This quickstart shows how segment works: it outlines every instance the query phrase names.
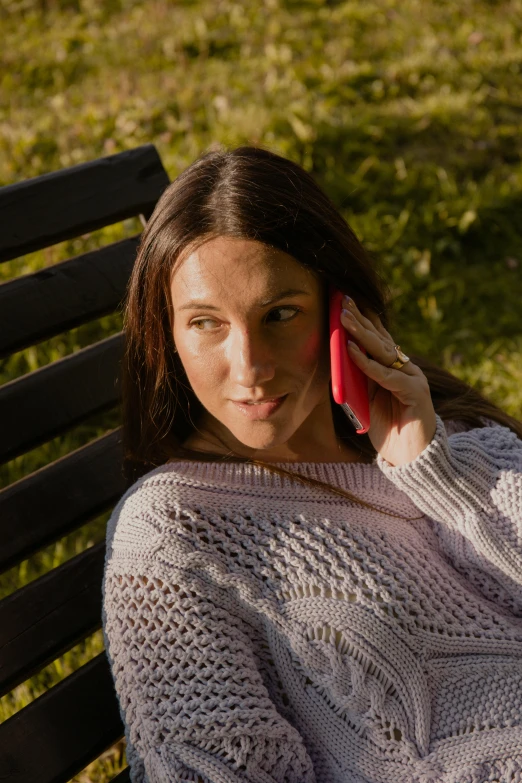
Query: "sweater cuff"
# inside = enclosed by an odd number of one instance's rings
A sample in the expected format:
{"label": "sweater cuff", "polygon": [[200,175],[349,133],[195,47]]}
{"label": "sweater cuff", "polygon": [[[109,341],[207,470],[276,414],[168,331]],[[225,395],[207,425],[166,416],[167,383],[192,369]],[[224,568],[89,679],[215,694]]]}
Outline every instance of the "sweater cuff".
{"label": "sweater cuff", "polygon": [[387,474],[394,474],[404,468],[408,469],[412,466],[416,466],[423,457],[426,458],[428,450],[434,451],[434,444],[440,443],[443,439],[447,438],[446,428],[440,416],[435,412],[436,422],[436,429],[433,438],[421,453],[412,461],[398,466],[393,466],[389,463],[378,453],[375,460],[378,465],[389,478],[393,476]]}
{"label": "sweater cuff", "polygon": [[375,461],[386,477],[409,496],[419,509],[436,520],[450,524],[456,522],[456,517],[466,518],[489,505],[489,487],[483,486],[481,464],[482,460],[477,448],[478,444],[470,443],[471,448],[463,454],[455,453],[451,447],[443,420],[436,413],[436,429],[433,439],[419,455],[412,461],[403,465],[392,466],[378,454]]}

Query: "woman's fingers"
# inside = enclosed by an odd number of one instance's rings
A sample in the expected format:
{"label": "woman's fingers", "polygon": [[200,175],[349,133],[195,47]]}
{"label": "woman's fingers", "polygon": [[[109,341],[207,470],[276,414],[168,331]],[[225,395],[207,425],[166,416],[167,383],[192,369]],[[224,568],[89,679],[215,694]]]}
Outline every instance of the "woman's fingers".
{"label": "woman's fingers", "polygon": [[[426,378],[420,369],[415,365],[411,365],[412,372],[405,373],[400,370],[383,366],[380,362],[365,355],[354,343],[350,342],[348,346],[349,353],[354,361],[369,378],[374,381],[381,387],[389,391],[406,406],[418,406],[420,400],[430,395],[429,386]],[[410,366],[410,362],[406,366]]]}
{"label": "woman's fingers", "polygon": [[[396,360],[397,356],[393,339],[385,329],[376,315],[372,318],[377,319],[380,327],[368,318],[362,315],[351,299],[347,308],[342,311],[341,320],[348,333],[378,362],[386,368]],[[400,370],[401,374],[412,375],[418,374],[418,370],[409,361]]]}
{"label": "woman's fingers", "polygon": [[366,315],[360,310],[352,299],[346,297],[346,301],[343,302],[343,306],[355,315],[367,327],[371,324],[382,337],[388,340],[393,344],[393,338],[385,328],[382,323],[379,316],[371,310],[367,310]]}
{"label": "woman's fingers", "polygon": [[436,417],[427,378],[419,367],[409,360],[400,368],[389,367],[397,357],[394,339],[383,326],[378,315],[368,310],[368,318],[360,312],[353,302],[343,300],[342,324],[353,341],[348,340],[348,350],[353,361],[367,377],[372,423],[368,433],[373,446],[391,466],[406,464],[416,458],[431,440],[436,429]]}

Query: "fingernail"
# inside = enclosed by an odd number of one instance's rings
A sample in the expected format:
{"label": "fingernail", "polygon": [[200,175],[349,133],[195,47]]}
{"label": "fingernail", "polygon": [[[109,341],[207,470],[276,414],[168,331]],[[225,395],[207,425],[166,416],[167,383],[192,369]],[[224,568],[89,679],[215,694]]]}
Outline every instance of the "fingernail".
{"label": "fingernail", "polygon": [[350,304],[353,300],[347,295],[344,295],[343,298],[343,304],[346,305]]}
{"label": "fingernail", "polygon": [[355,343],[352,341],[348,340],[348,348],[358,352],[360,350],[356,343]]}
{"label": "fingernail", "polygon": [[343,308],[342,311],[342,315],[346,318],[351,321],[356,322],[356,320],[353,314],[353,313],[348,310]]}

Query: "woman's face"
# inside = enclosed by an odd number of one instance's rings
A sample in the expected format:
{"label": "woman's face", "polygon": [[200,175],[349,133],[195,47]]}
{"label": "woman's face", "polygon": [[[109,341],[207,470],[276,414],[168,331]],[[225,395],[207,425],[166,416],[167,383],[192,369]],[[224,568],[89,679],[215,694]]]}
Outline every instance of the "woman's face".
{"label": "woman's face", "polygon": [[[219,236],[207,242],[174,268],[171,283],[174,341],[192,389],[207,411],[198,425],[199,432],[216,436],[237,454],[249,457],[317,460],[319,450],[336,446],[329,395],[330,366],[321,285],[315,277],[289,255],[256,241]],[[248,404],[267,398],[283,398],[260,405]]]}

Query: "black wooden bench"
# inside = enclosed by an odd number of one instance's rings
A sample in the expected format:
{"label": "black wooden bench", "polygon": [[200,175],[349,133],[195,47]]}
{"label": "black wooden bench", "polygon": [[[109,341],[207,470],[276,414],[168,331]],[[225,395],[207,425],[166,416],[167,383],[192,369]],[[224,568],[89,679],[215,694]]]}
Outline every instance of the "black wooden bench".
{"label": "black wooden bench", "polygon": [[[146,221],[169,180],[154,145],[146,146],[0,188],[0,263],[136,216]],[[123,730],[105,651],[0,725],[0,780],[4,783],[65,783],[123,737]],[[0,491],[0,574],[112,508],[124,490],[120,430],[115,429]],[[16,687],[101,627],[101,591],[105,546],[100,542],[0,601],[0,697]],[[137,235],[0,285],[0,359],[116,310],[122,301],[138,245]],[[124,338],[120,332],[0,387],[0,465],[62,434],[98,411],[105,411],[118,404],[118,370]],[[128,782],[128,768],[113,779]]]}

